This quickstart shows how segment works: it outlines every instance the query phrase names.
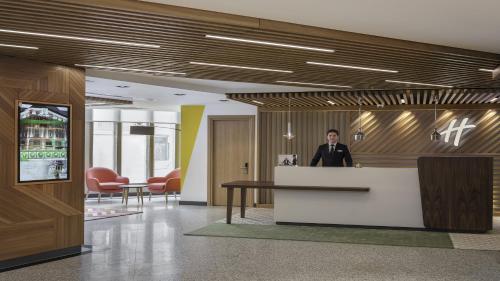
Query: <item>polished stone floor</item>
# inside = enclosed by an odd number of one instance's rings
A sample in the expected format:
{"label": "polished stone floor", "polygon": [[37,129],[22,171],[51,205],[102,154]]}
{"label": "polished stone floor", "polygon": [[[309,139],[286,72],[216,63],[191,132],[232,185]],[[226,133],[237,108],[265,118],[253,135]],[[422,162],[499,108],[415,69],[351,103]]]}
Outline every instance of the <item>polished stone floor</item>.
{"label": "polished stone floor", "polygon": [[[149,202],[145,201],[144,212],[140,214],[86,222],[85,243],[93,245],[93,252],[80,256],[1,273],[0,280],[161,280],[433,280],[489,280],[500,280],[500,251],[418,248],[309,242],[185,236],[183,234],[224,218],[226,208],[216,207],[180,206],[171,200],[167,207],[161,197]],[[102,206],[120,206],[120,199],[101,201]],[[134,210],[138,206],[131,204],[127,209]],[[89,206],[97,206],[96,202],[90,201]]]}

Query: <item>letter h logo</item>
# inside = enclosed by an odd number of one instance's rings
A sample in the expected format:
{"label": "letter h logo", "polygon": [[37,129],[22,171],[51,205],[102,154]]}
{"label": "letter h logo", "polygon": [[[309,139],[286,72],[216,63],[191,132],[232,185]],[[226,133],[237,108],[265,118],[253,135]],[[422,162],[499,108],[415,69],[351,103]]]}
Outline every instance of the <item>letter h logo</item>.
{"label": "letter h logo", "polygon": [[464,130],[476,127],[475,125],[471,124],[467,125],[468,119],[469,118],[464,118],[458,127],[454,127],[456,122],[457,122],[457,119],[453,119],[450,123],[447,129],[447,130],[440,132],[445,135],[445,139],[444,140],[445,142],[449,142],[452,132],[456,131],[456,132],[453,144],[456,146],[458,146],[462,135]]}

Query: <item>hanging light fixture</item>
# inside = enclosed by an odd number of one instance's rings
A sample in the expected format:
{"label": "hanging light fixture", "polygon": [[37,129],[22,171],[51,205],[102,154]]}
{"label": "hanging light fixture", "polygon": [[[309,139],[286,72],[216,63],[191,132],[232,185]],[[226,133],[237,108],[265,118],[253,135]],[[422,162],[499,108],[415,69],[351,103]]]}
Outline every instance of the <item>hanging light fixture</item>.
{"label": "hanging light fixture", "polygon": [[436,126],[437,116],[437,106],[438,98],[435,93],[433,97],[434,105],[434,123],[435,127],[432,133],[431,134],[431,141],[437,142],[440,141],[441,137],[441,135],[437,130]]}
{"label": "hanging light fixture", "polygon": [[291,127],[291,100],[289,97],[288,111],[287,116],[288,120],[287,127],[287,133],[282,136],[286,138],[286,139],[290,141],[295,138],[295,136],[292,132]]}
{"label": "hanging light fixture", "polygon": [[357,141],[361,141],[364,139],[365,135],[362,131],[362,124],[361,107],[362,101],[361,97],[358,97],[358,103],[359,107],[358,110],[358,114],[359,126],[357,131],[354,135],[354,140]]}
{"label": "hanging light fixture", "polygon": [[291,109],[292,99],[290,98],[288,98],[288,121],[286,134],[283,135],[286,139],[290,141],[294,139],[295,137],[295,136],[292,132],[292,126]]}

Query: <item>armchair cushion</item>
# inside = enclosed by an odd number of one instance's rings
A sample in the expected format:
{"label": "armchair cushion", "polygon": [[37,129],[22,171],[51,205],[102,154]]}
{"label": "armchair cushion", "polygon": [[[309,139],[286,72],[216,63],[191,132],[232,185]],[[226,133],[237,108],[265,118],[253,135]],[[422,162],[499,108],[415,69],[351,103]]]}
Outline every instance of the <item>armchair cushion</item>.
{"label": "armchair cushion", "polygon": [[176,192],[180,192],[180,178],[172,178],[167,181],[165,189],[167,191]]}
{"label": "armchair cushion", "polygon": [[151,177],[153,178],[149,178],[147,181],[148,185],[150,183],[161,183],[166,184],[164,183],[168,180],[167,179],[166,177]]}
{"label": "armchair cushion", "polygon": [[129,178],[120,176],[117,176],[116,181],[117,182],[121,183],[122,184],[129,184]]}
{"label": "armchair cushion", "polygon": [[148,184],[148,189],[149,191],[158,192],[164,192],[165,184],[166,183],[152,183]]}
{"label": "armchair cushion", "polygon": [[108,192],[108,193],[121,191],[120,185],[127,184],[129,183],[129,179],[125,177],[122,177],[112,170],[107,168],[98,167],[89,168],[86,172],[86,182],[89,190],[96,192]]}
{"label": "armchair cushion", "polygon": [[100,188],[106,190],[113,189],[117,189],[121,190],[120,185],[123,185],[123,183],[117,182],[109,182],[105,183],[101,183],[100,185]]}

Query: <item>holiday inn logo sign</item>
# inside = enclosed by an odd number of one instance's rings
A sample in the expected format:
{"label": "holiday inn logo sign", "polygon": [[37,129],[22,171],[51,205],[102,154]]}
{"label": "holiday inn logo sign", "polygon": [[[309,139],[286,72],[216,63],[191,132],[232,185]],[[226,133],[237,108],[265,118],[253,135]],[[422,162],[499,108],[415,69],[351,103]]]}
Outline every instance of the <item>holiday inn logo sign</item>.
{"label": "holiday inn logo sign", "polygon": [[447,144],[450,140],[451,136],[453,132],[456,132],[454,138],[453,143],[455,146],[459,146],[460,139],[464,133],[464,130],[469,129],[476,127],[474,124],[467,124],[469,119],[467,118],[463,118],[459,125],[455,127],[456,122],[457,124],[457,119],[453,119],[449,124],[447,129],[441,132],[442,135],[444,135],[444,140]]}

